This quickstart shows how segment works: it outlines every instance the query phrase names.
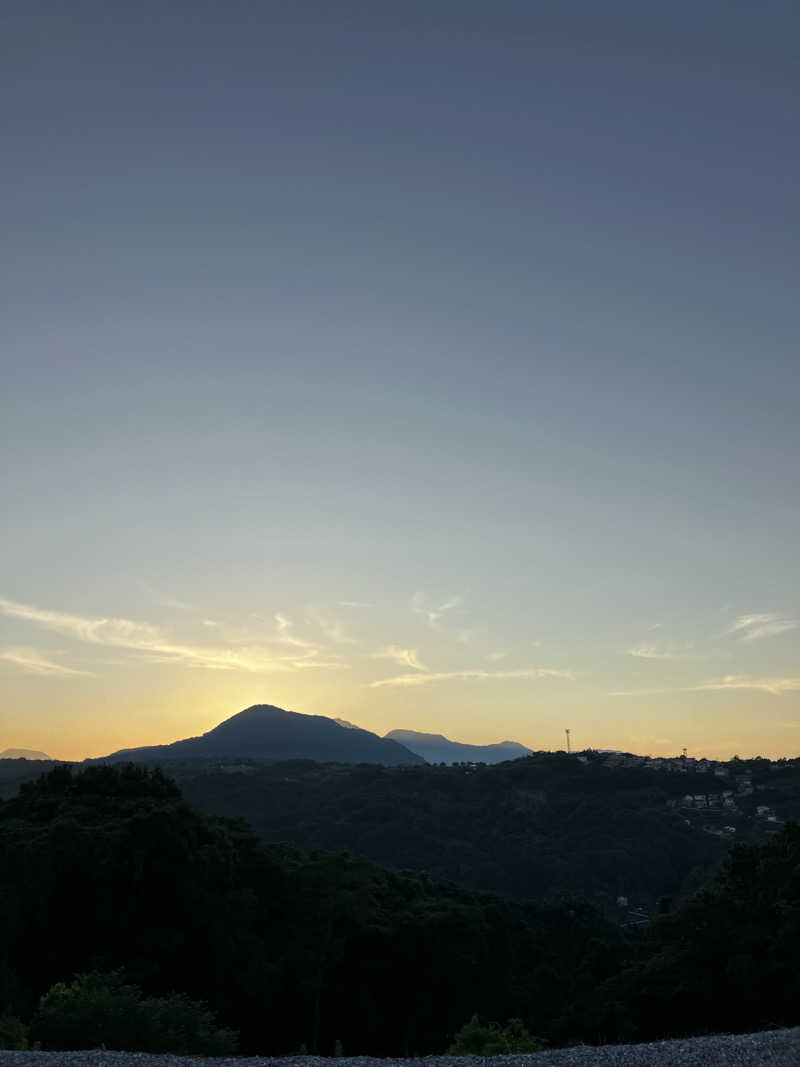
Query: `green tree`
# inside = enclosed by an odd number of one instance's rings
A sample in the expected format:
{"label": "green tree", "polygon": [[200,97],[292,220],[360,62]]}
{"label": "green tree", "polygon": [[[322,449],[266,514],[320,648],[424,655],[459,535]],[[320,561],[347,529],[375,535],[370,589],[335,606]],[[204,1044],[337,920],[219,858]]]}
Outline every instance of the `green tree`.
{"label": "green tree", "polygon": [[6,1014],[0,1016],[0,1049],[7,1050],[28,1050],[28,1029],[18,1017]]}
{"label": "green tree", "polygon": [[229,1055],[236,1050],[237,1036],[233,1031],[216,1029],[214,1016],[204,1006],[177,992],[160,998],[144,998],[139,987],[125,982],[121,972],[104,973],[95,972],[77,975],[71,984],[57,983],[41,998],[34,1024],[35,1034],[45,1048],[62,1050],[91,1048],[102,1046],[118,1050],[170,1053],[178,1054]]}
{"label": "green tree", "polygon": [[482,1023],[479,1017],[476,1013],[456,1034],[453,1042],[447,1050],[449,1054],[462,1055],[479,1055],[488,1056],[536,1052],[541,1051],[546,1047],[545,1042],[529,1033],[520,1019],[510,1019],[502,1029],[497,1023]]}

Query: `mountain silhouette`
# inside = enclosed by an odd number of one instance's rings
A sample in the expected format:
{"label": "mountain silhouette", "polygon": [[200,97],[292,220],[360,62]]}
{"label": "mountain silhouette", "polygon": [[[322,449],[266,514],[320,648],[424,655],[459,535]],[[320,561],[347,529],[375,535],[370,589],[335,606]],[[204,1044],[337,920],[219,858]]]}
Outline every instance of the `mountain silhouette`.
{"label": "mountain silhouette", "polygon": [[328,717],[295,713],[269,705],[255,705],[238,713],[201,736],[177,741],[170,744],[120,750],[104,757],[104,761],[121,761],[148,762],[194,758],[237,757],[270,760],[310,759],[324,762],[371,763],[389,766],[424,763],[424,759],[394,740],[382,738],[364,729],[343,727]]}
{"label": "mountain silhouette", "polygon": [[50,760],[52,758],[40,751],[14,748],[8,748],[0,753],[0,759]]}
{"label": "mountain silhouette", "polygon": [[530,755],[532,750],[516,742],[506,741],[483,746],[466,744],[452,741],[440,734],[432,734],[408,730],[397,729],[387,733],[384,738],[398,742],[430,763],[480,762],[493,764]]}

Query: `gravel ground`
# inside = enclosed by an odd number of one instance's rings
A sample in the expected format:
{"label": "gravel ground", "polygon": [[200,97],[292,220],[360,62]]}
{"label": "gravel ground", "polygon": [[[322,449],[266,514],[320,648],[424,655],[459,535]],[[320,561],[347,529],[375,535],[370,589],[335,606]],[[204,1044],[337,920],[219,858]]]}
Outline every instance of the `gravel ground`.
{"label": "gravel ground", "polygon": [[435,1056],[418,1059],[376,1059],[365,1057],[346,1057],[336,1060],[310,1056],[213,1059],[105,1051],[45,1052],[0,1051],[0,1067],[333,1067],[334,1061],[337,1067],[389,1067],[394,1063],[406,1067],[800,1067],[800,1027],[743,1035],[721,1035],[643,1044],[594,1047],[582,1046],[533,1054],[491,1057],[467,1056]]}

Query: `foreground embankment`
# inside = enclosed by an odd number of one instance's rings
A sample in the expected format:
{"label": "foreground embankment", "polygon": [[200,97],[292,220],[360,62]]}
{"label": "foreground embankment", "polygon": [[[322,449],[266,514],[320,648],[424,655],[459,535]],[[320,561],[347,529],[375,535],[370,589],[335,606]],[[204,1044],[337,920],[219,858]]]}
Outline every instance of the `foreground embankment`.
{"label": "foreground embankment", "polygon": [[[393,1060],[364,1057],[344,1057],[335,1061],[337,1067],[386,1067],[394,1063],[407,1067],[483,1067],[494,1064],[498,1067],[797,1067],[800,1062],[800,1027],[741,1035],[719,1035],[633,1045],[620,1045],[596,1047],[582,1046],[533,1054],[492,1057],[443,1055],[418,1059]],[[93,1050],[68,1052],[34,1052],[0,1051],[0,1067],[333,1067],[331,1059],[309,1056],[214,1059]]]}

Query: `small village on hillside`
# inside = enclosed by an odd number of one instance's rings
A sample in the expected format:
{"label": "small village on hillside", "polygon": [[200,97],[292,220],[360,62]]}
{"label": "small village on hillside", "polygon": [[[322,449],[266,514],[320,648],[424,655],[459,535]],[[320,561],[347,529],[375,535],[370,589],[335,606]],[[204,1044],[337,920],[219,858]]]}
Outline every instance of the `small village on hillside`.
{"label": "small village on hillside", "polygon": [[[800,758],[773,760],[758,757],[751,760],[740,760],[737,756],[726,762],[690,757],[685,753],[676,757],[661,757],[643,756],[621,752],[600,752],[589,750],[576,756],[584,765],[591,760],[599,761],[603,767],[610,769],[640,769],[677,774],[709,776],[707,788],[698,789],[696,779],[691,782],[692,787],[680,796],[666,801],[669,807],[691,810],[695,815],[719,816],[728,814],[732,816],[747,816],[758,820],[762,832],[755,835],[760,838],[777,830],[784,822],[771,805],[751,801],[742,806],[743,799],[769,791],[781,773],[800,769]],[[741,830],[741,826],[733,825],[718,826],[708,825],[703,827],[709,833],[731,838]]]}

